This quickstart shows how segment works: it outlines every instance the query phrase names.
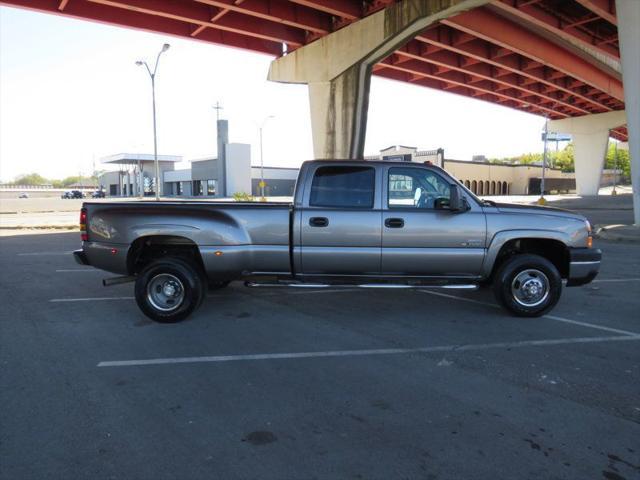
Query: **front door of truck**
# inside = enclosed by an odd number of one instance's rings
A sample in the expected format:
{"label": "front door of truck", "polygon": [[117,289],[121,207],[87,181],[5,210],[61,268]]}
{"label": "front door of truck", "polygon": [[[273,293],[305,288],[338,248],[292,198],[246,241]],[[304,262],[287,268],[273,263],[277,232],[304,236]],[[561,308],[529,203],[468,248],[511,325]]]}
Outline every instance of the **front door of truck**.
{"label": "front door of truck", "polygon": [[382,273],[389,275],[441,276],[472,277],[480,274],[485,252],[486,224],[482,208],[474,202],[470,210],[463,212],[454,212],[448,209],[451,181],[435,169],[417,165],[413,166],[385,166],[382,224]]}
{"label": "front door of truck", "polygon": [[306,189],[302,208],[299,214],[300,230],[300,261],[302,273],[308,275],[378,275],[380,271],[381,247],[381,224],[380,195],[376,193],[376,169],[372,166],[364,166],[360,163],[352,165],[346,164],[335,165],[319,164],[310,172],[312,181]]}

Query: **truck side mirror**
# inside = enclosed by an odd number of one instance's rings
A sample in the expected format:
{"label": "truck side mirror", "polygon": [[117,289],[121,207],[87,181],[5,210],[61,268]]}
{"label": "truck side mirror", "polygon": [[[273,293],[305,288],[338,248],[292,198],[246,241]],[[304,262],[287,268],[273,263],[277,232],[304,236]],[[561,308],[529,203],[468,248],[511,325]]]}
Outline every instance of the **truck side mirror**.
{"label": "truck side mirror", "polygon": [[468,205],[465,201],[460,192],[460,190],[457,184],[450,184],[450,190],[449,209],[453,212],[463,212],[468,210]]}

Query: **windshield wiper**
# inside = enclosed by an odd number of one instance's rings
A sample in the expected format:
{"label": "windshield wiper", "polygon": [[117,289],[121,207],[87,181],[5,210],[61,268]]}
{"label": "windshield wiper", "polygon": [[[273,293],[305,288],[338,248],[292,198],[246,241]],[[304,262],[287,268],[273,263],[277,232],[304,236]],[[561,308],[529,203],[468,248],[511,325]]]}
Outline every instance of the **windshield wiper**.
{"label": "windshield wiper", "polygon": [[483,203],[488,205],[496,207],[495,206],[497,205],[495,201],[484,199],[482,199]]}

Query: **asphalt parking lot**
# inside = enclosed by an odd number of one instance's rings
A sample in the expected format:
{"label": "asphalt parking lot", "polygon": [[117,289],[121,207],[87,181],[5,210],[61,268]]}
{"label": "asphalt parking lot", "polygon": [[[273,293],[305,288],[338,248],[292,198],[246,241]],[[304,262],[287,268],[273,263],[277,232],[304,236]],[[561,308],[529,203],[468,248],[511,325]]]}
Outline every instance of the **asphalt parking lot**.
{"label": "asphalt parking lot", "polygon": [[0,316],[0,443],[0,476],[4,479],[58,478],[213,479],[614,479],[640,479],[640,245],[598,242],[605,254],[601,275],[591,285],[567,289],[553,313],[540,319],[517,319],[496,307],[489,291],[458,294],[409,290],[250,290],[239,284],[211,293],[197,314],[181,324],[161,325],[148,321],[136,308],[130,284],[104,288],[100,280],[109,275],[74,263],[69,252],[80,245],[77,232],[0,237],[2,312]]}

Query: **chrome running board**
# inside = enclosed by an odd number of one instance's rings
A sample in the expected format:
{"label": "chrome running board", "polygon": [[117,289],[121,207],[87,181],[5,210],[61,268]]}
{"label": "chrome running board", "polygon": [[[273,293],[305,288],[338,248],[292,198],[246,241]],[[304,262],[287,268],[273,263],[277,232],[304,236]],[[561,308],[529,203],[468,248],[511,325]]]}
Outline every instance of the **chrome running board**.
{"label": "chrome running board", "polygon": [[476,284],[454,284],[436,285],[424,284],[420,285],[390,284],[332,284],[310,283],[295,283],[273,282],[245,282],[245,286],[251,288],[272,288],[277,287],[300,288],[309,288],[313,289],[328,288],[342,288],[383,289],[438,289],[461,290],[477,290],[480,286]]}

